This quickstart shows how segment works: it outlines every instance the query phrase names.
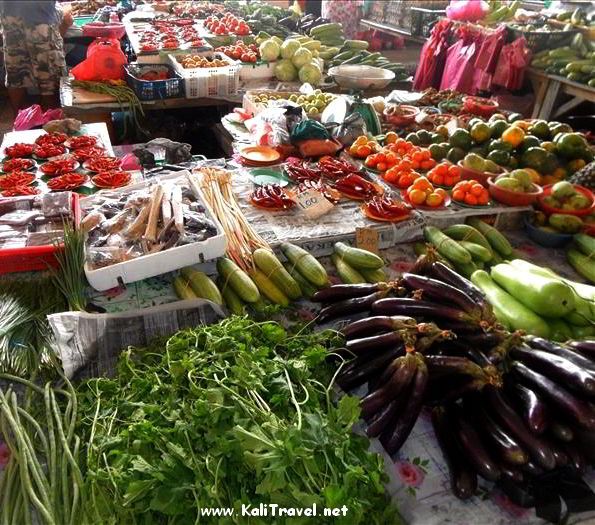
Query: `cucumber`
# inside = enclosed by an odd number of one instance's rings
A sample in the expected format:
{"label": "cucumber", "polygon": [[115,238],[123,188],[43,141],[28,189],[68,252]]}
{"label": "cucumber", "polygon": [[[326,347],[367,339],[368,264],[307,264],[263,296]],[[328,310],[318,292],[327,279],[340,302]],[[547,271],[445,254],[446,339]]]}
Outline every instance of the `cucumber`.
{"label": "cucumber", "polygon": [[461,263],[452,262],[454,267],[457,272],[466,278],[469,279],[474,272],[478,270],[477,265],[473,262],[461,264]]}
{"label": "cucumber", "polygon": [[337,242],[334,246],[335,253],[348,264],[355,269],[378,269],[384,267],[384,261],[377,255],[366,250],[349,246],[342,242]]}
{"label": "cucumber", "polygon": [[245,308],[244,304],[239,297],[233,290],[230,286],[223,286],[224,284],[220,277],[217,282],[220,288],[223,299],[226,306],[232,314],[239,315],[245,315]]}
{"label": "cucumber", "polygon": [[499,264],[491,268],[491,277],[497,284],[501,286],[528,308],[541,316],[557,318],[567,315],[575,309],[575,298],[573,290],[565,283],[557,279],[543,276],[530,271],[520,272],[518,268],[509,264]]}
{"label": "cucumber", "polygon": [[551,319],[549,324],[550,328],[550,339],[557,342],[563,342],[573,338],[573,332],[570,327],[570,326],[561,319]]}
{"label": "cucumber", "polygon": [[592,283],[595,283],[595,265],[592,259],[575,249],[569,249],[567,252],[567,259],[570,264],[579,274]]}
{"label": "cucumber", "polygon": [[478,230],[471,226],[466,224],[456,224],[450,226],[443,230],[444,233],[453,239],[459,241],[468,241],[482,246],[486,249],[492,252],[492,247],[486,238]]}
{"label": "cucumber", "polygon": [[367,282],[365,278],[356,270],[349,265],[346,261],[341,258],[337,254],[333,254],[331,257],[332,262],[336,265],[337,272],[343,283],[348,284],[362,284]]}
{"label": "cucumber", "polygon": [[306,278],[301,275],[297,269],[288,262],[283,264],[287,271],[294,279],[298,284],[302,293],[306,298],[310,299],[318,290],[314,285],[309,282]]}
{"label": "cucumber", "polygon": [[497,316],[498,320],[516,330],[523,330],[530,334],[536,335],[545,338],[549,338],[549,328],[547,323],[535,313],[517,300],[493,281],[488,273],[482,270],[478,270],[472,274],[471,281],[483,291],[494,308],[495,315],[499,314],[505,316],[502,320]]}
{"label": "cucumber", "polygon": [[471,226],[475,227],[478,231],[484,235],[494,250],[496,250],[499,254],[505,258],[510,257],[513,252],[512,247],[507,239],[495,228],[482,221],[475,217],[469,217],[467,221]]}
{"label": "cucumber", "polygon": [[369,42],[362,40],[345,40],[344,45],[346,47],[352,49],[367,50],[369,46]]}
{"label": "cucumber", "polygon": [[229,285],[240,298],[246,302],[255,302],[260,298],[260,294],[258,288],[246,273],[234,262],[230,259],[223,257],[217,260],[217,269],[219,274],[222,278],[225,285]]}
{"label": "cucumber", "polygon": [[310,31],[310,37],[320,33],[330,32],[342,32],[343,28],[342,23],[326,23],[313,27]]}
{"label": "cucumber", "polygon": [[[414,252],[417,256],[426,255],[428,250],[426,243],[420,242],[416,242],[414,245]],[[452,263],[443,257],[438,254],[436,259],[441,262],[451,269],[454,269]]]}
{"label": "cucumber", "polygon": [[[586,255],[590,257],[595,257],[595,238],[585,234],[579,233],[574,235],[573,239],[578,249]],[[595,264],[595,260],[593,263]]]}
{"label": "cucumber", "polygon": [[370,283],[387,282],[387,275],[383,267],[378,269],[372,269],[374,270],[366,269],[360,269],[359,271],[369,284]]}
{"label": "cucumber", "polygon": [[431,226],[426,226],[423,231],[425,240],[434,245],[439,253],[454,263],[462,265],[468,264],[472,262],[472,258],[469,252],[466,250],[455,241],[443,233],[438,228]]}
{"label": "cucumber", "polygon": [[593,326],[584,327],[574,326],[570,326],[572,333],[572,338],[575,339],[593,338],[595,335],[595,327]]}
{"label": "cucumber", "polygon": [[492,255],[491,251],[480,245],[472,242],[462,240],[458,243],[464,248],[471,254],[472,258],[476,264],[479,262],[484,263],[488,262],[492,259]]}

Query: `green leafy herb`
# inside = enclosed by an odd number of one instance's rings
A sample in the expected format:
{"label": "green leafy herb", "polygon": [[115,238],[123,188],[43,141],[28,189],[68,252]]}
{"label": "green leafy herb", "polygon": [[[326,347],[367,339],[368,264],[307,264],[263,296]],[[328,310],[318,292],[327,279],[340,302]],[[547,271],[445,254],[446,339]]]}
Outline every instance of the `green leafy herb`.
{"label": "green leafy herb", "polygon": [[[240,516],[241,504],[276,503],[283,506],[303,508],[316,503],[319,508],[348,506],[347,516],[333,518],[333,524],[399,524],[398,518],[384,491],[385,476],[381,457],[368,451],[368,440],[351,432],[359,416],[359,401],[348,396],[335,403],[332,379],[336,366],[329,362],[329,355],[342,341],[331,331],[313,333],[305,330],[295,333],[274,322],[258,322],[242,317],[232,317],[214,325],[185,330],[143,349],[127,349],[120,358],[118,377],[91,379],[79,388],[82,419],[78,429],[88,442],[86,491],[91,502],[90,513],[95,523],[149,524],[228,523],[255,524],[272,523],[270,519]],[[198,518],[198,507],[232,507],[237,510],[232,518]],[[313,524],[312,518],[277,518],[276,524]]]}

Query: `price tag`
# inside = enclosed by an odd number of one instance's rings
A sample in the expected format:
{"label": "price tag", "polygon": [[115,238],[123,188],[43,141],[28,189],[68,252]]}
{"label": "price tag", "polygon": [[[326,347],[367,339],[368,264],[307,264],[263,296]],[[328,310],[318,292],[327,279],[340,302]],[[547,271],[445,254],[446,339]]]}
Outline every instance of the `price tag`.
{"label": "price tag", "polygon": [[430,115],[424,111],[420,111],[420,112],[415,118],[416,123],[420,124],[424,122],[427,118]]}
{"label": "price tag", "polygon": [[308,189],[297,194],[297,203],[303,213],[310,219],[315,219],[329,212],[334,206],[333,204],[326,199],[322,193],[314,189]]}
{"label": "price tag", "polygon": [[363,227],[361,228],[356,228],[356,234],[355,243],[358,248],[364,249],[379,255],[379,233],[378,231],[368,227]]}

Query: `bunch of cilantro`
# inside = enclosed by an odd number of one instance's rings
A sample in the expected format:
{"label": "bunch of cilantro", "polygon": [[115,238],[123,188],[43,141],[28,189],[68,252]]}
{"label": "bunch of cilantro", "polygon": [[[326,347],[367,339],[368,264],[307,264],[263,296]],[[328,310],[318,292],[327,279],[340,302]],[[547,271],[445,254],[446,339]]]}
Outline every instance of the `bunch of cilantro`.
{"label": "bunch of cilantro", "polygon": [[[351,432],[359,416],[359,399],[346,396],[334,402],[332,377],[337,368],[327,358],[341,341],[335,332],[311,332],[304,329],[292,334],[275,322],[259,322],[235,316],[213,325],[182,331],[145,349],[129,349],[121,355],[116,379],[92,379],[78,387],[82,412],[79,430],[88,440],[86,486],[90,501],[90,522],[103,524],[279,524],[399,524],[398,514],[384,491],[385,476],[382,457],[368,451],[368,440]],[[260,503],[302,508],[316,504],[318,508],[348,506],[347,515],[336,518],[296,518],[248,517],[240,515],[242,503],[257,507]],[[199,508],[234,507],[234,517],[200,517]]]}

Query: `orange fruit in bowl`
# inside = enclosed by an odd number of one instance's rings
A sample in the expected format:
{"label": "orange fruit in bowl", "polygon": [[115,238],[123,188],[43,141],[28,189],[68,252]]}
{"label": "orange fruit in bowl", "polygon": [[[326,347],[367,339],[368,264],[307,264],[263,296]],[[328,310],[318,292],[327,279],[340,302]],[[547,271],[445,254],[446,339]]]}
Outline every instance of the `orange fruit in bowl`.
{"label": "orange fruit in bowl", "polygon": [[396,133],[391,131],[390,131],[386,134],[385,138],[385,142],[388,144],[392,144],[396,142],[398,137]]}
{"label": "orange fruit in bowl", "polygon": [[481,205],[487,205],[489,201],[489,193],[486,191],[477,197],[478,204]]}
{"label": "orange fruit in bowl", "polygon": [[354,141],[354,145],[358,146],[362,145],[366,145],[368,143],[368,139],[366,136],[362,135],[361,135]]}
{"label": "orange fruit in bowl", "polygon": [[464,190],[463,190],[459,188],[453,190],[452,194],[452,198],[456,201],[463,202],[465,198],[465,194]]}
{"label": "orange fruit in bowl", "polygon": [[484,194],[484,187],[480,184],[473,184],[469,191],[470,191],[471,194],[477,197],[479,197],[483,192]]}
{"label": "orange fruit in bowl", "polygon": [[448,194],[446,190],[442,188],[437,188],[434,190],[434,194],[435,193],[442,196],[443,198],[443,200],[445,200]]}
{"label": "orange fruit in bowl", "polygon": [[517,126],[512,126],[505,130],[501,136],[501,140],[512,145],[514,149],[521,144],[525,137],[525,132],[521,127]]}
{"label": "orange fruit in bowl", "polygon": [[469,205],[477,205],[478,203],[478,198],[474,195],[470,193],[467,193],[464,198],[464,202]]}
{"label": "orange fruit in bowl", "polygon": [[409,192],[408,190],[408,195],[409,199],[412,204],[419,205],[423,204],[426,200],[426,195],[425,191],[418,189],[416,189],[411,186],[411,188]]}
{"label": "orange fruit in bowl", "polygon": [[426,204],[429,206],[433,207],[437,207],[441,205],[444,201],[444,197],[440,194],[436,192],[432,192],[427,196],[426,200]]}
{"label": "orange fruit in bowl", "polygon": [[414,189],[419,189],[425,191],[429,189],[433,191],[433,187],[429,180],[426,177],[422,176],[418,178],[417,178],[413,184]]}

